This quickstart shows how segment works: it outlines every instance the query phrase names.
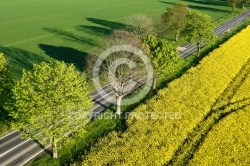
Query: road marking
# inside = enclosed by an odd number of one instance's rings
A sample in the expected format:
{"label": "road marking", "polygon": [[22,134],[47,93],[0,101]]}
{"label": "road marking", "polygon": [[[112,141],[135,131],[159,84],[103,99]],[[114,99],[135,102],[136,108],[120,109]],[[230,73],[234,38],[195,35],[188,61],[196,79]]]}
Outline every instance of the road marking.
{"label": "road marking", "polygon": [[0,140],[1,140],[10,135],[18,131],[14,131],[0,138]]}
{"label": "road marking", "polygon": [[24,165],[34,158],[38,155],[44,151],[44,149],[48,149],[51,145],[50,145],[46,146],[46,147],[35,154],[28,159],[24,161],[22,165]]}
{"label": "road marking", "polygon": [[30,140],[27,140],[18,145],[14,147],[2,154],[0,156],[1,157],[8,153],[16,148],[29,141]]}
{"label": "road marking", "polygon": [[96,100],[94,100],[96,101],[92,103],[95,103],[97,101],[98,101],[103,98],[112,93],[114,92],[111,92],[107,94]]}

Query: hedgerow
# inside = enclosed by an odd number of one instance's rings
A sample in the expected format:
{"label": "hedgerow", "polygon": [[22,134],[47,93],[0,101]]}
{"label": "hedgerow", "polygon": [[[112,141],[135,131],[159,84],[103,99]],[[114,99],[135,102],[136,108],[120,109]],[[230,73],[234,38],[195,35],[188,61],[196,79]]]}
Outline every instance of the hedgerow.
{"label": "hedgerow", "polygon": [[[235,90],[234,81],[250,57],[250,49],[247,47],[250,35],[250,26],[242,31],[202,60],[198,66],[190,69],[180,78],[172,82],[164,89],[159,91],[155,97],[138,107],[129,117],[127,121],[128,128],[124,133],[112,132],[107,136],[101,139],[90,151],[87,155],[83,156],[83,161],[80,165],[160,165],[164,164],[175,165],[184,165],[188,159],[193,157],[189,155],[195,153],[195,145],[199,145],[203,138],[211,129],[211,128],[223,118],[224,114],[229,114],[233,110],[243,109],[242,103],[237,103],[237,105],[233,105],[232,100],[233,95],[231,93],[230,88]],[[140,118],[139,113],[147,113],[145,112],[162,113],[180,113],[181,117],[168,116],[165,118],[156,119],[152,118]],[[231,99],[228,103],[226,95]],[[205,147],[203,155],[207,152]],[[233,132],[236,132],[237,126]],[[211,161],[214,158],[210,156]],[[249,121],[246,117],[244,120]],[[225,130],[224,134],[228,133]],[[194,159],[194,162],[198,161]]]}

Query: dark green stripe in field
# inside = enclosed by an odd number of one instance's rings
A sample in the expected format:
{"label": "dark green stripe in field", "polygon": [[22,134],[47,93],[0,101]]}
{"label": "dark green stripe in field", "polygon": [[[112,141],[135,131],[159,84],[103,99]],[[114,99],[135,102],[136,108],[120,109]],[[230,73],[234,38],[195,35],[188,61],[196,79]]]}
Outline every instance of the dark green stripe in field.
{"label": "dark green stripe in field", "polygon": [[163,13],[167,7],[171,6],[177,2],[189,3],[191,8],[203,11],[211,16],[216,20],[230,13],[231,9],[226,4],[224,0],[187,0],[183,1],[177,0],[95,0],[22,0],[0,0],[0,22],[0,52],[4,52],[7,56],[11,58],[11,64],[14,73],[17,78],[19,77],[23,67],[30,68],[32,63],[49,60],[50,57],[71,62],[76,63],[77,67],[82,69],[84,63],[80,64],[79,60],[87,54],[94,46],[99,45],[98,42],[101,37],[110,33],[115,29],[121,29],[126,26],[124,23],[127,16],[139,13],[145,13],[155,17],[159,14]]}

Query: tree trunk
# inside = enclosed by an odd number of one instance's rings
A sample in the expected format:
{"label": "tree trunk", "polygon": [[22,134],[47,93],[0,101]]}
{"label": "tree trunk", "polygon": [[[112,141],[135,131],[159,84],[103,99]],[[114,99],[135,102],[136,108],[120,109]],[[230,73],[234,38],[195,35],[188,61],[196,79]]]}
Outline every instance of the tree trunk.
{"label": "tree trunk", "polygon": [[200,53],[200,43],[197,43],[197,57],[199,57]]}
{"label": "tree trunk", "polygon": [[175,40],[177,43],[179,36],[179,30],[176,30],[175,36]]}
{"label": "tree trunk", "polygon": [[58,157],[57,146],[57,144],[54,137],[52,140],[52,147],[53,155],[53,159],[57,159]]}
{"label": "tree trunk", "polygon": [[116,96],[117,104],[117,108],[116,113],[117,115],[121,115],[121,106],[122,96],[118,96],[117,98]]}
{"label": "tree trunk", "polygon": [[154,76],[153,80],[153,84],[152,87],[154,91],[156,88],[157,80],[156,76]]}
{"label": "tree trunk", "polygon": [[232,6],[232,13],[235,13],[236,6],[237,5],[233,3]]}

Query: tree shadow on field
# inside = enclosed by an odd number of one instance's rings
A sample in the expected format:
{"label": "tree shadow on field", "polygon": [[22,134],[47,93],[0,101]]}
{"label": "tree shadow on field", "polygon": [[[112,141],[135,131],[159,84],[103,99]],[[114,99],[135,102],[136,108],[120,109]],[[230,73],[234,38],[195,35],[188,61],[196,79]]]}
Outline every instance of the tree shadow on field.
{"label": "tree shadow on field", "polygon": [[87,18],[85,19],[93,23],[109,28],[112,30],[117,30],[126,28],[127,25],[126,25],[122,23],[111,21],[101,19],[91,18]]}
{"label": "tree shadow on field", "polygon": [[[216,8],[201,6],[191,5],[187,4],[189,8],[202,11],[210,11],[214,12],[227,13],[231,13],[231,11],[229,10],[225,10]],[[168,2],[162,1],[158,1],[165,4],[175,5],[175,3]],[[188,0],[187,2],[189,2]]]}
{"label": "tree shadow on field", "polygon": [[[75,29],[81,32],[95,36],[104,36],[109,35],[115,30],[123,29],[127,27],[125,24],[117,22],[105,20],[93,18],[86,18],[86,20],[87,20],[93,24],[96,24],[96,26],[94,25],[79,25],[75,27]],[[67,40],[71,41],[85,45],[99,48],[104,49],[106,49],[101,46],[97,44],[99,43],[95,40],[88,38],[84,37],[84,33],[83,35],[77,35],[69,31],[62,30],[55,28],[44,28],[42,29],[50,33],[57,35],[61,37],[65,40]]]}
{"label": "tree shadow on field", "polygon": [[228,6],[226,0],[181,0],[189,3],[195,3],[200,5],[204,5],[219,6]]}
{"label": "tree shadow on field", "polygon": [[110,35],[114,30],[117,30],[124,29],[128,26],[122,23],[111,21],[99,19],[93,18],[85,18],[90,22],[96,24],[97,26],[90,25],[92,26],[84,25],[80,25],[76,27],[76,29],[85,33],[87,33],[91,35],[102,36]]}
{"label": "tree shadow on field", "polygon": [[80,51],[76,49],[68,47],[59,46],[55,46],[43,44],[39,44],[39,48],[40,48],[49,56],[60,61],[64,61],[66,63],[70,63],[75,65],[78,70],[83,71],[85,70],[86,65],[86,61],[88,54],[88,53]]}
{"label": "tree shadow on field", "polygon": [[95,26],[80,25],[76,27],[76,29],[82,32],[87,33],[91,35],[103,36],[104,35],[109,35],[111,34],[113,30],[108,28],[101,27]]}
{"label": "tree shadow on field", "polygon": [[96,42],[94,40],[85,38],[84,36],[75,35],[75,34],[68,31],[61,30],[56,28],[43,28],[44,30],[48,32],[62,37],[63,39],[79,43],[84,45],[97,46],[98,46]]}
{"label": "tree shadow on field", "polygon": [[45,61],[49,61],[51,59],[48,57],[40,56],[40,55],[21,49],[13,47],[4,47],[0,46],[0,52],[2,52],[9,61],[10,65],[10,68],[11,72],[15,78],[19,79],[20,78],[22,74],[22,70],[25,69],[29,70],[33,68],[33,63],[37,63]]}
{"label": "tree shadow on field", "polygon": [[245,98],[234,102],[232,100],[240,86],[242,85],[248,76],[250,76],[250,58],[248,61],[242,68],[235,77],[216,101],[211,107],[210,112],[206,115],[204,117],[196,126],[187,136],[177,149],[174,154],[170,161],[169,161],[164,165],[178,165],[182,166],[188,165],[190,161],[194,156],[196,152],[197,152],[204,142],[207,136],[214,126],[219,123],[222,119],[235,112],[245,108],[250,105],[250,97]]}

